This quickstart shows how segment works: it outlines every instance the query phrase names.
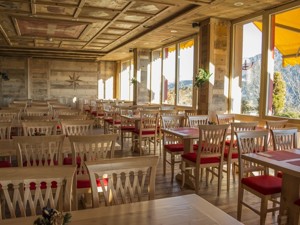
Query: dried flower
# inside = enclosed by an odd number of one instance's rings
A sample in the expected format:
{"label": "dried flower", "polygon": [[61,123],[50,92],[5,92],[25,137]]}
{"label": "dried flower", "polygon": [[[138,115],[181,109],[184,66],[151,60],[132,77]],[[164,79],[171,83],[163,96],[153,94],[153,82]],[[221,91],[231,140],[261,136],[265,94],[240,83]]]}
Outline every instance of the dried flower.
{"label": "dried flower", "polygon": [[69,213],[63,214],[63,213],[58,211],[58,210],[46,207],[43,208],[42,217],[37,218],[34,222],[34,225],[65,225],[70,222],[71,216],[71,214]]}

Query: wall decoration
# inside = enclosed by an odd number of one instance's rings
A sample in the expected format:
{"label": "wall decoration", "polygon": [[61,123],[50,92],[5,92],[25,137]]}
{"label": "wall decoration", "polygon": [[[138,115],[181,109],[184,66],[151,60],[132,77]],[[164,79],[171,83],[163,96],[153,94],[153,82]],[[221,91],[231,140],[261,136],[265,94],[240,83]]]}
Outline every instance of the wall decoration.
{"label": "wall decoration", "polygon": [[74,91],[77,87],[78,85],[79,87],[79,82],[83,81],[79,79],[80,77],[80,75],[76,75],[75,72],[72,76],[70,75],[69,74],[70,80],[65,80],[70,83],[70,86],[73,86]]}

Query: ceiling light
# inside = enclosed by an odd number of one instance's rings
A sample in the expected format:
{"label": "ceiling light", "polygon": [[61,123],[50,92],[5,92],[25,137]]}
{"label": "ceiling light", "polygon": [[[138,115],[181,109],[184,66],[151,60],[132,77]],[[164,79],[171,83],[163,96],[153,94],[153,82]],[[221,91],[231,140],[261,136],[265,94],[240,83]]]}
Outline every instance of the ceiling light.
{"label": "ceiling light", "polygon": [[234,5],[235,6],[239,7],[244,5],[244,3],[242,2],[235,2]]}
{"label": "ceiling light", "polygon": [[169,32],[173,33],[177,33],[177,30],[172,30]]}

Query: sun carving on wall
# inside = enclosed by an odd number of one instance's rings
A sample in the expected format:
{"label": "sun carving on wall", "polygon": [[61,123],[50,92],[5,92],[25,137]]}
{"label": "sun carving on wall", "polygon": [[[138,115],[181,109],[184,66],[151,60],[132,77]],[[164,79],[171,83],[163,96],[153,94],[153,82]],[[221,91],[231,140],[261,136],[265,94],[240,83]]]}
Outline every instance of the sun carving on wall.
{"label": "sun carving on wall", "polygon": [[79,83],[79,82],[83,81],[79,79],[80,77],[80,75],[76,75],[75,72],[73,75],[69,75],[70,80],[69,78],[69,80],[65,80],[71,84],[68,86],[73,86],[74,91],[80,84]]}

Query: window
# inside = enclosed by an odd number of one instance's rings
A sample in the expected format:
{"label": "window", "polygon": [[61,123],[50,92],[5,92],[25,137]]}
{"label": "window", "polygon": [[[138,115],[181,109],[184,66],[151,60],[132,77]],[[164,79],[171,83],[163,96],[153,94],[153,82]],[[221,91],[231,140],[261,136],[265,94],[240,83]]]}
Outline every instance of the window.
{"label": "window", "polygon": [[177,63],[178,67],[178,83],[177,87],[178,99],[177,105],[184,106],[192,106],[193,94],[193,85],[194,63],[194,40],[189,40],[179,43],[178,48],[178,59]]}
{"label": "window", "polygon": [[232,112],[237,113],[249,115],[258,115],[260,106],[260,89],[261,73],[262,47],[262,27],[261,18],[257,18],[251,21],[247,21],[247,23],[242,23],[234,25],[234,55],[232,89]]}
{"label": "window", "polygon": [[161,96],[161,66],[162,64],[161,49],[156,50],[152,51],[151,73],[151,103],[153,103],[160,104]]}
{"label": "window", "polygon": [[175,99],[176,95],[175,90],[175,82],[176,72],[175,68],[176,54],[176,47],[177,46],[173,45],[168,47],[163,48],[163,79],[162,77],[163,84],[162,103],[167,104],[175,105]]}
{"label": "window", "polygon": [[269,48],[271,52],[268,58],[268,62],[271,67],[268,72],[269,76],[268,83],[268,97],[266,115],[300,119],[300,78],[299,74],[300,68],[300,34],[299,30],[300,28],[298,20],[294,19],[300,14],[300,8],[295,8],[287,11],[280,12],[271,16],[271,33],[269,43]]}
{"label": "window", "polygon": [[133,76],[133,70],[132,61],[130,60],[122,62],[121,61],[121,65],[120,82],[120,96],[121,100],[128,100],[132,101],[133,99],[133,86],[131,82],[131,80]]}

